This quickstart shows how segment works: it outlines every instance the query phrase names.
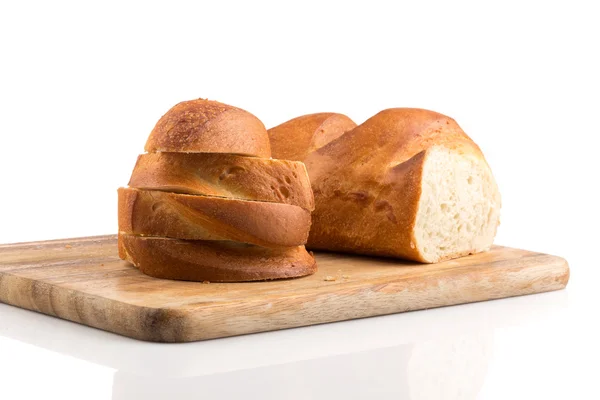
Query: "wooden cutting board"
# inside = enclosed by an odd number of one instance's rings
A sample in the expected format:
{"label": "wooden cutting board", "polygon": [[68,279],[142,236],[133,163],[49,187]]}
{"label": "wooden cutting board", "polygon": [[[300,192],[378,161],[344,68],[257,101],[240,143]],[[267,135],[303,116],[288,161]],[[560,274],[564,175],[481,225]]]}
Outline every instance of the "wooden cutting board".
{"label": "wooden cutting board", "polygon": [[198,283],[155,279],[144,275],[129,264],[118,258],[116,235],[0,245],[0,302],[10,304],[142,340],[165,342],[186,342],[295,327],[535,293],[563,289],[569,280],[568,262],[559,257],[522,250],[496,246],[489,252],[440,263],[427,265],[396,260],[329,253],[315,254],[320,271],[309,277],[280,281],[245,283]]}

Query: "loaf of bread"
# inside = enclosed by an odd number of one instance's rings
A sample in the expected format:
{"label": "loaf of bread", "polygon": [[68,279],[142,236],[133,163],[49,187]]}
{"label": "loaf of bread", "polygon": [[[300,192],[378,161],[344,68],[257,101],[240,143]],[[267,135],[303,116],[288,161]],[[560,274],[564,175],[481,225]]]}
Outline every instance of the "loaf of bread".
{"label": "loaf of bread", "polygon": [[313,256],[307,252],[303,246],[280,248],[269,248],[229,241],[194,241],[120,234],[118,242],[120,258],[132,263],[143,273],[157,278],[178,280],[220,282],[238,282],[301,277],[316,272],[317,267]]}
{"label": "loaf of bread", "polygon": [[[491,171],[478,146],[468,137],[454,120],[441,114],[422,109],[398,108],[382,111],[357,127],[342,134],[327,144],[315,150],[306,149],[307,155],[303,158],[309,174],[315,198],[315,209],[308,244],[308,248],[403,258],[430,263],[488,250],[491,246],[498,226],[501,203],[499,191]],[[290,141],[294,133],[282,131],[284,124],[269,131],[272,142],[281,141],[284,135]],[[274,157],[283,156],[275,150]],[[300,137],[307,135],[301,131]]]}
{"label": "loaf of bread", "polygon": [[120,188],[118,191],[120,232],[134,234],[195,240],[229,240],[269,247],[287,247],[304,245],[307,240],[311,221],[310,212],[300,207],[281,203],[251,201],[229,198],[181,194],[159,191],[150,191],[131,188]]}
{"label": "loaf of bread", "polygon": [[145,148],[148,153],[139,156],[127,188],[118,189],[119,256],[149,275],[160,278],[199,281],[231,282],[279,279],[304,276],[316,272],[315,258],[304,248],[310,227],[310,213],[314,208],[314,201],[306,169],[301,162],[272,160],[268,135],[262,122],[246,111],[217,102],[200,99],[178,103],[160,119],[149,137]]}
{"label": "loaf of bread", "polygon": [[263,123],[255,116],[244,110],[214,101],[202,99],[180,102],[169,110],[157,123],[146,142],[145,149],[149,153],[156,152],[213,153],[224,153],[239,154],[267,158],[271,157],[269,140]]}
{"label": "loaf of bread", "polygon": [[236,199],[280,203],[295,205],[310,211],[314,210],[314,201],[306,168],[302,162],[259,158],[227,154],[193,153],[148,153],[139,156],[130,179],[129,186],[141,189],[167,191],[177,193],[224,197]]}

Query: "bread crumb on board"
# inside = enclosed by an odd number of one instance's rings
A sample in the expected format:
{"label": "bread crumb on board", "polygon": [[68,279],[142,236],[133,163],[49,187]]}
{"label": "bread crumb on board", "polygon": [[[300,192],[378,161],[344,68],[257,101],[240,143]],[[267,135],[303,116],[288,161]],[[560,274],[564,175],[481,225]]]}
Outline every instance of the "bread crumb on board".
{"label": "bread crumb on board", "polygon": [[72,248],[72,246],[68,244],[64,246],[65,248],[70,249]]}
{"label": "bread crumb on board", "polygon": [[325,281],[334,281],[337,279],[334,277],[329,275],[325,277],[324,280]]}
{"label": "bread crumb on board", "polygon": [[206,281],[201,282],[204,284],[210,284],[210,281],[204,280]]}
{"label": "bread crumb on board", "polygon": [[351,277],[348,275],[342,275],[343,280],[344,279],[347,279]]}

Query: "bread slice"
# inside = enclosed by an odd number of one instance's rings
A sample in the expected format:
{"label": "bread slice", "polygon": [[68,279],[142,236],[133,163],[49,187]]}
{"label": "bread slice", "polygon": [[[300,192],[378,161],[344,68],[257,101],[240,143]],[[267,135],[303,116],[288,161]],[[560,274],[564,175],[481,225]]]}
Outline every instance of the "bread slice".
{"label": "bread slice", "polygon": [[162,116],[152,131],[144,147],[147,152],[219,153],[229,153],[268,158],[271,158],[270,145],[267,132],[262,122],[248,111],[214,101],[198,99],[179,103]]}
{"label": "bread slice", "polygon": [[349,130],[353,129],[356,125],[350,118],[342,114],[332,113],[318,113],[298,117],[272,128],[268,130],[269,137],[271,142],[271,150],[275,158],[299,161],[303,161],[309,152],[313,151],[327,144]]}
{"label": "bread slice", "polygon": [[192,281],[231,282],[270,280],[305,276],[316,272],[316,263],[314,257],[302,246],[283,248],[268,248],[227,241],[192,241],[155,237],[148,237],[120,234],[118,238],[119,256],[134,265],[143,273],[156,278]]}
{"label": "bread slice", "polygon": [[300,162],[270,159],[224,154],[197,153],[193,154],[177,153],[152,153],[139,155],[128,186],[141,189],[168,191],[177,193],[224,197],[238,199],[281,203],[295,205],[310,211],[314,210],[314,200],[310,183],[304,164]]}
{"label": "bread slice", "polygon": [[307,155],[305,161],[314,192],[316,208],[312,215],[313,221],[308,243],[309,248],[405,258],[430,263],[487,250],[491,247],[499,221],[501,202],[499,191],[491,171],[478,146],[467,136],[453,119],[428,110],[399,108],[382,111],[359,126]]}
{"label": "bread slice", "polygon": [[229,240],[269,247],[288,246],[298,246],[306,243],[311,222],[310,212],[300,207],[286,204],[251,201],[214,197],[180,194],[158,191],[149,191],[130,188],[120,188],[118,192],[119,224],[119,232],[149,236],[160,236],[174,238],[196,240]]}

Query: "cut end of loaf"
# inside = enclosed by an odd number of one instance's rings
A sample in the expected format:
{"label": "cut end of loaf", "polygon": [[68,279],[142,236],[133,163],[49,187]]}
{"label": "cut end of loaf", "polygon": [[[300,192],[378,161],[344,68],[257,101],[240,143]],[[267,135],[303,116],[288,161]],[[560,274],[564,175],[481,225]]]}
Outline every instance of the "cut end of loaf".
{"label": "cut end of loaf", "polygon": [[492,245],[499,222],[501,202],[500,195],[494,178],[489,167],[483,158],[470,153],[466,154],[439,146],[429,148],[422,175],[421,194],[413,235],[413,244],[423,261],[431,263],[489,250]]}

